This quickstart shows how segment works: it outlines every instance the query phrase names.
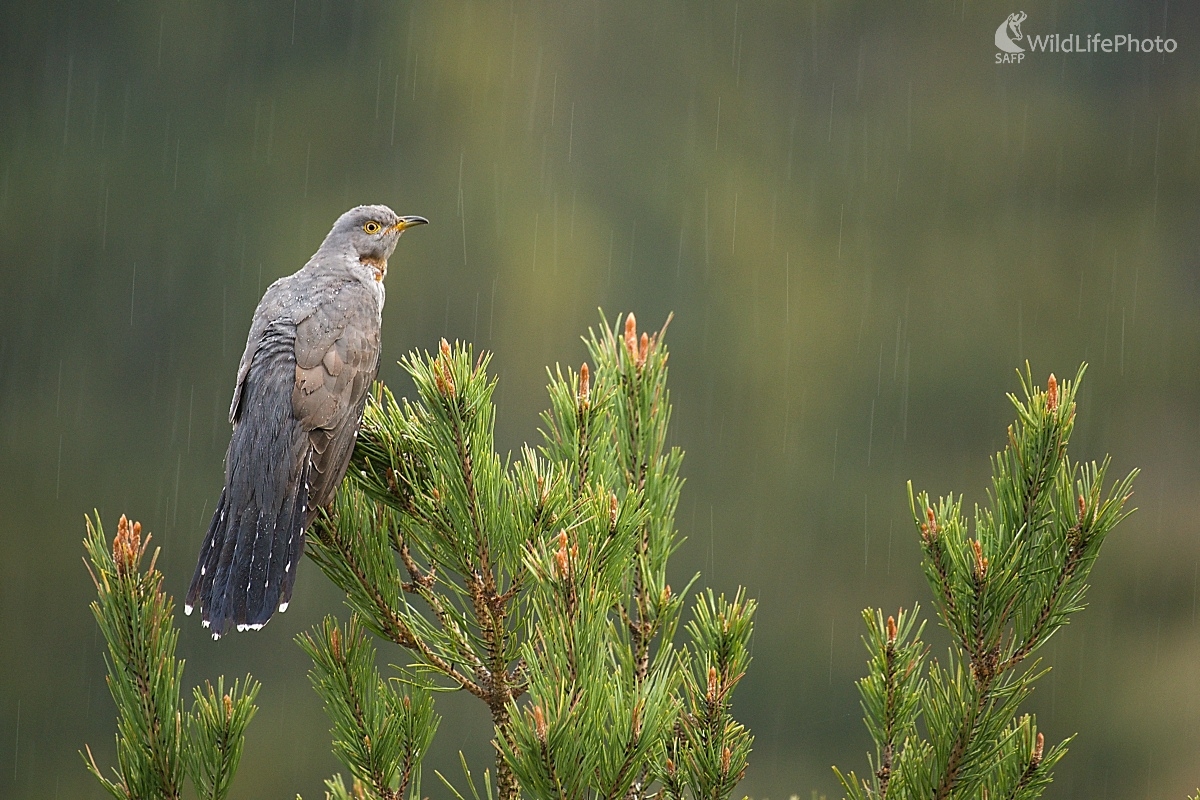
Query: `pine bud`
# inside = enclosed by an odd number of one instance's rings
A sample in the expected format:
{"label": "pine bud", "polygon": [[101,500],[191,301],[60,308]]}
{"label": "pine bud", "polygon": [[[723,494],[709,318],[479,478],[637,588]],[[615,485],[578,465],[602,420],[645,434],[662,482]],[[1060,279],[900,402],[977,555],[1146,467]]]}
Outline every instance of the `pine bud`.
{"label": "pine bud", "polygon": [[137,566],[142,552],[141,541],[141,526],[139,521],[130,523],[126,516],[122,515],[119,521],[117,534],[114,538],[112,547],[114,560],[118,575],[124,576],[137,571]]}
{"label": "pine bud", "polygon": [[975,563],[975,576],[977,581],[982,582],[986,575],[986,571],[988,566],[988,559],[983,556],[980,542],[977,540],[972,540],[971,542],[974,553]]}
{"label": "pine bud", "polygon": [[926,512],[927,521],[921,523],[920,527],[922,539],[929,545],[938,538],[938,529],[935,514],[932,508],[927,507]]}
{"label": "pine bud", "polygon": [[227,694],[222,697],[227,726],[231,723],[233,714],[233,702],[230,695]]}
{"label": "pine bud", "polygon": [[669,756],[666,760],[666,768],[667,772],[670,777],[674,777],[676,774],[676,766],[673,760]]}
{"label": "pine bud", "polygon": [[641,717],[642,713],[642,704],[640,701],[634,705],[632,712],[632,721],[631,723],[633,738],[636,739],[640,738],[642,727],[642,721]]}
{"label": "pine bud", "polygon": [[586,362],[581,365],[579,376],[578,399],[580,407],[586,410],[589,406],[590,398],[589,368]]}
{"label": "pine bud", "polygon": [[609,523],[610,531],[615,531],[618,517],[618,499],[615,493],[610,494]]}
{"label": "pine bud", "polygon": [[342,657],[341,650],[341,641],[340,630],[335,626],[330,632],[329,640],[331,653],[335,661],[340,661]]}
{"label": "pine bud", "polygon": [[1047,406],[1050,412],[1056,411],[1058,404],[1058,386],[1057,381],[1053,373],[1051,373],[1048,380],[1047,397]]}
{"label": "pine bud", "polygon": [[624,337],[625,341],[625,345],[630,357],[636,359],[638,352],[635,314],[631,313],[626,316]]}
{"label": "pine bud", "polygon": [[721,762],[721,772],[722,776],[728,775],[730,769],[731,755],[731,750],[729,746],[726,746],[723,751]]}
{"label": "pine bud", "polygon": [[1083,495],[1079,495],[1077,499],[1078,501],[1078,521],[1080,525],[1082,525],[1087,515],[1087,508],[1085,499]]}
{"label": "pine bud", "polygon": [[637,365],[640,369],[645,363],[649,353],[649,338],[647,333],[643,332],[641,336],[637,360]]}
{"label": "pine bud", "polygon": [[448,342],[443,338],[440,343],[440,358],[434,362],[435,382],[438,391],[445,396],[452,398],[455,394],[455,387],[450,366],[451,348]]}
{"label": "pine bud", "polygon": [[897,626],[894,617],[888,616],[886,628],[887,630],[887,643],[889,646],[894,644],[897,637]]}
{"label": "pine bud", "polygon": [[543,744],[547,741],[547,725],[541,705],[533,705],[532,712],[535,730],[536,735]]}
{"label": "pine bud", "polygon": [[715,666],[710,666],[707,678],[707,701],[714,706],[717,702],[718,684],[718,674]]}
{"label": "pine bud", "polygon": [[1037,734],[1036,739],[1030,761],[1030,768],[1036,769],[1042,760],[1044,749],[1044,735],[1040,730]]}
{"label": "pine bud", "polygon": [[569,561],[568,538],[565,531],[560,531],[556,538],[557,542],[557,548],[554,554],[555,564],[557,574],[560,579],[566,579],[569,575],[569,569],[570,565]]}

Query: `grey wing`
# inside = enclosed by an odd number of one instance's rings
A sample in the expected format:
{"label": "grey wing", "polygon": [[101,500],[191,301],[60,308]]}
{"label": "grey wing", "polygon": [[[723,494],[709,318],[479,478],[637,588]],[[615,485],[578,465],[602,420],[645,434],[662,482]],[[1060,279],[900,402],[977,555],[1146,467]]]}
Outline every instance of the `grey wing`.
{"label": "grey wing", "polygon": [[233,628],[260,627],[288,599],[303,547],[309,466],[307,434],[295,418],[290,404],[295,372],[295,328],[288,320],[268,322],[250,349],[251,365],[238,385],[238,414],[227,454],[225,485],[202,549],[185,608],[201,606],[205,622],[217,637]]}
{"label": "grey wing", "polygon": [[292,396],[293,413],[309,437],[309,518],[332,499],[349,463],[367,394],[378,370],[380,347],[378,300],[359,284],[346,284],[332,301],[324,304],[313,314],[298,325],[296,331],[296,381]]}
{"label": "grey wing", "polygon": [[311,274],[306,282],[290,276],[273,283],[258,305],[239,369],[231,410],[234,431],[227,456],[225,488],[206,537],[187,598],[187,607],[202,607],[205,622],[217,636],[233,628],[261,627],[277,609],[286,610],[304,547],[305,531],[319,506],[328,502],[346,470],[367,392],[377,370],[379,347],[378,300],[364,285]]}
{"label": "grey wing", "polygon": [[313,313],[312,293],[297,291],[296,273],[279,279],[272,283],[261,298],[253,316],[245,347],[239,365],[229,412],[229,423],[236,423],[241,415],[241,404],[243,400],[246,380],[259,350],[268,337],[268,329],[274,326],[291,325]]}

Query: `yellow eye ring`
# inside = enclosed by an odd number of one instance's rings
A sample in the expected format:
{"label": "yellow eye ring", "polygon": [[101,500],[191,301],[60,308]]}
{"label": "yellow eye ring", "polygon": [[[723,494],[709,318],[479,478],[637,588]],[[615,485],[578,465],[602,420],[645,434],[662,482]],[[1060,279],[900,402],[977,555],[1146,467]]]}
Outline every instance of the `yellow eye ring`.
{"label": "yellow eye ring", "polygon": [[363,230],[368,234],[376,234],[382,229],[382,225],[376,221],[372,220],[367,222],[363,225]]}

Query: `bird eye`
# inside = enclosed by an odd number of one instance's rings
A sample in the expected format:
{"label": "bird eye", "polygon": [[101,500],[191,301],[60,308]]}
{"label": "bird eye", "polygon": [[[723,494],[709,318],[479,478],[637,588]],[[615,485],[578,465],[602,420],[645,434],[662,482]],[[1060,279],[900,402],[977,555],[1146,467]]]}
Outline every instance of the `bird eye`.
{"label": "bird eye", "polygon": [[364,223],[363,230],[368,234],[374,234],[379,232],[382,227],[379,222],[372,220]]}

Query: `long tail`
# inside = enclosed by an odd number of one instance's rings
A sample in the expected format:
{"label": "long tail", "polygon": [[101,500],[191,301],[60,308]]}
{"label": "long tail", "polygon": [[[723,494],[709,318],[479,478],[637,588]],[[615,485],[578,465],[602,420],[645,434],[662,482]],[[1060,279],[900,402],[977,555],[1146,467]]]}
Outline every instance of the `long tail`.
{"label": "long tail", "polygon": [[235,428],[227,456],[226,483],[211,522],[185,602],[185,614],[200,608],[204,624],[216,638],[232,630],[260,629],[277,610],[286,610],[303,550],[305,528],[312,515],[308,505],[311,462],[307,453],[307,437],[291,413],[291,391],[295,368],[267,355],[253,364],[244,387],[244,413]]}
{"label": "long tail", "polygon": [[[306,513],[296,497],[281,510],[271,527],[257,510],[230,518],[227,492],[223,491],[205,539],[185,602],[185,613],[190,614],[196,607],[201,609],[203,623],[216,638],[232,630],[260,629],[276,611],[286,611],[304,546]],[[256,525],[258,519],[265,524]]]}

